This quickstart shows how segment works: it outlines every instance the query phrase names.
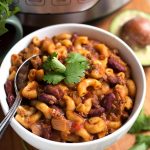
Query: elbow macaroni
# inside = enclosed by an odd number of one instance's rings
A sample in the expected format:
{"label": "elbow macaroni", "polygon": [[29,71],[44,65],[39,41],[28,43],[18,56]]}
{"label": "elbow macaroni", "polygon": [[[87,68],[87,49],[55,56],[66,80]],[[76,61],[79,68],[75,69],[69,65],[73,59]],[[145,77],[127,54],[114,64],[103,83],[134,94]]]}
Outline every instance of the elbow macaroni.
{"label": "elbow macaroni", "polygon": [[19,106],[17,110],[17,116],[16,114],[15,119],[25,127],[30,129],[31,125],[35,123],[40,120],[40,119],[42,115],[43,114],[39,111],[36,112],[36,109],[34,107],[30,107],[25,105],[23,106]]}
{"label": "elbow macaroni", "polygon": [[77,88],[78,92],[80,97],[85,96],[83,95],[87,94],[88,90],[86,89],[91,86],[92,87],[95,89],[101,88],[101,82],[95,79],[92,79],[88,78],[90,79],[85,79],[80,82]]}
{"label": "elbow macaroni", "polygon": [[98,44],[94,46],[96,47],[95,48],[100,54],[100,59],[104,59],[109,57],[109,53],[108,48],[105,44]]}
{"label": "elbow macaroni", "polygon": [[23,89],[21,95],[22,93],[22,96],[28,99],[33,99],[37,98],[38,90],[37,92],[38,83],[35,81],[31,81],[33,82],[29,82]]}
{"label": "elbow macaroni", "polygon": [[66,101],[66,110],[69,111],[74,111],[75,109],[75,105],[74,100],[70,97],[66,95],[62,98]]}
{"label": "elbow macaroni", "polygon": [[87,115],[91,109],[92,105],[92,98],[88,98],[84,103],[81,103],[77,105],[76,110],[79,112],[85,114],[83,115]]}
{"label": "elbow macaroni", "polygon": [[104,120],[102,118],[98,117],[93,117],[91,118],[85,122],[85,128],[89,133],[94,134],[99,133],[106,130],[106,124]]}

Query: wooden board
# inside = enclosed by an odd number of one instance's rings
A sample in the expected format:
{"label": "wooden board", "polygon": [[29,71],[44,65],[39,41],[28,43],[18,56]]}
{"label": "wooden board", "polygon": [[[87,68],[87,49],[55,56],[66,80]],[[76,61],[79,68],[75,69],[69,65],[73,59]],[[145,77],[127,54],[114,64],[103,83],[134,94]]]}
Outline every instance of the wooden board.
{"label": "wooden board", "polygon": [[[110,24],[113,18],[118,14],[124,10],[131,9],[135,9],[144,11],[150,13],[150,0],[131,0],[127,5],[122,8],[118,10],[114,13],[108,16],[103,19],[100,19],[96,21],[89,23],[89,24],[108,30]],[[0,149],[2,150],[6,149],[7,150],[21,150],[25,149],[23,147],[22,141],[11,128],[10,126],[7,131],[5,133],[3,137],[0,141]],[[131,135],[127,134],[123,137],[117,142],[109,148],[106,150],[127,150],[133,145],[135,141],[135,137]],[[146,77],[147,85],[147,91],[145,99],[144,110],[147,114],[150,114],[150,67],[146,67],[148,68],[144,68]],[[0,121],[4,117],[1,108],[0,109]],[[35,148],[31,148],[30,146],[30,150],[32,150]]]}

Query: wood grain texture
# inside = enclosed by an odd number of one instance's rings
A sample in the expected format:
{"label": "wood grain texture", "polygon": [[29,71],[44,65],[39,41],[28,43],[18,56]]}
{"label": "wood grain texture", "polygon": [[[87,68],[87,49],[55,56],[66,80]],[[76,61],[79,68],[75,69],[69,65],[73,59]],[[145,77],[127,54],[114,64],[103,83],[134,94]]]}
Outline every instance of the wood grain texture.
{"label": "wood grain texture", "polygon": [[[124,10],[133,9],[140,10],[150,13],[150,0],[131,0],[128,4],[123,7],[112,14],[102,19],[99,19],[95,21],[89,23],[89,24],[108,30],[111,22],[114,17],[118,14]],[[11,128],[10,126],[7,131],[5,133],[3,137],[0,141],[0,149],[3,150],[24,150],[23,146],[22,145],[22,141]],[[133,145],[135,141],[135,137],[132,135],[127,134],[123,137],[117,142],[109,148],[106,150],[127,150]],[[144,107],[144,111],[148,114],[150,114],[150,67],[146,67],[148,68],[144,68],[146,77],[147,85],[147,91],[145,99]],[[4,116],[3,115],[2,109],[0,107],[0,122]],[[30,146],[30,150],[32,150],[35,148],[31,148]]]}

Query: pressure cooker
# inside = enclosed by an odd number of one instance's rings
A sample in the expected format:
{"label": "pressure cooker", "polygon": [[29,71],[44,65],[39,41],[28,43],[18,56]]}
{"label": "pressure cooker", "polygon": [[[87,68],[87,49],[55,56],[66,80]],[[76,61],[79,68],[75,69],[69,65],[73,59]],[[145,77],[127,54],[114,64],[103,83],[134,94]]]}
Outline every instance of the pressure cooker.
{"label": "pressure cooker", "polygon": [[14,5],[20,6],[21,12],[17,15],[24,26],[36,27],[40,27],[47,26],[52,24],[65,23],[82,23],[103,17],[113,12],[121,7],[131,0],[14,0]]}

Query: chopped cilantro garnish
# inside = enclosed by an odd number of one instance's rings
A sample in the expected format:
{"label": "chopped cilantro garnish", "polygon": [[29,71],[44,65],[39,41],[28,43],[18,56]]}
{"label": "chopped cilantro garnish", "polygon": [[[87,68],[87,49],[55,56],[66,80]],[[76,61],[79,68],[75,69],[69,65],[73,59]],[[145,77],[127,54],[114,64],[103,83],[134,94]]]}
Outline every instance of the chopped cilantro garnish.
{"label": "chopped cilantro garnish", "polygon": [[73,53],[73,52],[69,54],[67,60],[66,58],[66,62],[70,64],[71,63],[73,63],[80,62],[78,63],[87,62],[87,59],[85,57],[78,53]]}
{"label": "chopped cilantro garnish", "polygon": [[66,68],[55,56],[51,61],[51,68],[53,71],[63,73],[66,69]]}
{"label": "chopped cilantro garnish", "polygon": [[58,73],[54,72],[50,72],[47,74],[45,74],[43,80],[50,84],[55,84],[53,85],[57,84],[65,78],[63,75],[57,72]]}
{"label": "chopped cilantro garnish", "polygon": [[85,57],[78,53],[70,53],[67,59],[66,60],[67,63],[66,68],[65,75],[66,77],[64,81],[68,84],[71,84],[78,83],[80,80],[85,74],[85,70],[88,69],[89,65],[87,59]]}
{"label": "chopped cilantro garnish", "polygon": [[43,64],[43,69],[47,71],[51,70],[51,57],[49,55],[47,59]]}
{"label": "chopped cilantro garnish", "polygon": [[84,78],[85,72],[85,70],[89,68],[89,64],[86,58],[80,54],[78,53],[70,53],[67,58],[66,61],[66,66],[65,66],[57,59],[57,55],[55,54],[53,54],[50,58],[49,56],[45,62],[44,61],[43,67],[46,72],[47,72],[44,76],[44,81],[48,82],[49,83],[56,84],[63,80],[64,78],[64,82],[67,84],[71,84],[78,83],[83,76]]}
{"label": "chopped cilantro garnish", "polygon": [[66,69],[66,68],[57,58],[57,54],[55,53],[53,53],[52,56],[48,56],[47,60],[44,62],[43,67],[45,70],[49,71],[53,70],[54,72],[58,72],[63,73]]}
{"label": "chopped cilantro garnish", "polygon": [[83,66],[78,62],[73,62],[75,63],[71,63],[67,64],[65,74],[66,77],[64,81],[66,82],[64,83],[71,84],[78,83],[80,80],[85,74],[84,75],[85,71],[85,66]]}

